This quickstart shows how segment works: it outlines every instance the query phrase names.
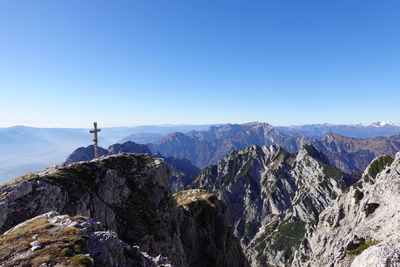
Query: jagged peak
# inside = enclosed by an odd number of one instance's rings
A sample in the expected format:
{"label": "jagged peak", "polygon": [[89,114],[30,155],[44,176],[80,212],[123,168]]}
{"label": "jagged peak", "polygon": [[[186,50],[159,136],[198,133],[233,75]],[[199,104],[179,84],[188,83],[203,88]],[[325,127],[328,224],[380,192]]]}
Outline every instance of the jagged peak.
{"label": "jagged peak", "polygon": [[400,123],[396,123],[389,121],[387,121],[383,120],[385,121],[380,121],[371,123],[367,123],[359,124],[360,126],[369,127],[385,127],[389,126],[400,127]]}
{"label": "jagged peak", "polygon": [[272,158],[270,159],[277,157],[280,153],[286,154],[290,154],[281,147],[277,145],[266,146],[252,145],[234,151],[229,155],[228,155],[223,159],[231,159],[236,156],[245,154],[250,155],[248,156],[253,155],[257,157],[261,157]]}
{"label": "jagged peak", "polygon": [[348,140],[346,141],[354,140],[358,140],[358,138],[355,138],[349,137],[334,133],[329,133],[324,136],[323,141],[330,142],[340,140]]}

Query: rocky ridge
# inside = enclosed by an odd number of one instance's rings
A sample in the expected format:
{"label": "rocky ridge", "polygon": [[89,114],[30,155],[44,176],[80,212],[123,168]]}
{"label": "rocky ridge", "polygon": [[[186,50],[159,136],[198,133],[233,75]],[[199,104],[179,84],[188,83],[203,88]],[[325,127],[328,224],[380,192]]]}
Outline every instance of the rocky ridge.
{"label": "rocky ridge", "polygon": [[[61,263],[65,261],[71,262],[73,257],[84,254],[88,261],[93,261],[95,266],[132,266],[130,262],[144,260],[137,266],[164,266],[169,263],[173,266],[200,266],[204,259],[221,264],[212,266],[247,266],[247,262],[229,224],[229,214],[226,207],[216,199],[209,201],[196,200],[177,206],[168,188],[168,171],[163,159],[154,158],[144,154],[121,154],[113,156],[109,156],[95,160],[50,168],[26,175],[1,186],[0,193],[0,238],[7,238],[7,234],[15,230],[8,231],[19,224],[29,226],[29,237],[47,235],[46,229],[38,229],[37,234],[30,220],[38,216],[35,220],[50,220],[49,212],[58,212],[56,216],[66,216],[62,218],[77,226],[78,230],[71,230],[74,226],[69,225],[65,227],[79,236],[84,236],[90,244],[96,244],[96,239],[91,234],[100,231],[107,231],[101,235],[103,240],[110,240],[110,247],[105,246],[111,258],[117,260],[105,265],[93,251],[103,250],[101,244],[69,251],[66,256],[64,248],[54,247],[54,255],[58,255]],[[35,251],[23,254],[19,259],[36,263],[31,266],[55,266],[56,263],[41,256],[40,251],[45,251],[47,245],[55,242],[48,236],[49,243],[37,241],[43,246]],[[98,222],[95,229],[81,230],[73,216],[84,222],[90,221]],[[2,251],[2,260],[15,259],[15,250],[5,247]],[[21,248],[24,252],[32,251],[30,244],[25,243]],[[52,224],[50,228],[59,227]],[[59,238],[67,238],[60,234]],[[124,258],[121,262],[117,261]]]}
{"label": "rocky ridge", "polygon": [[306,145],[296,154],[290,154],[278,146],[260,147],[255,145],[235,151],[215,165],[205,168],[191,186],[195,188],[200,188],[215,194],[231,208],[231,222],[234,227],[235,235],[239,238],[247,256],[252,261],[252,266],[283,265],[290,265],[298,255],[303,255],[303,261],[307,260],[304,250],[307,246],[306,233],[312,231],[319,217],[319,213],[349,185],[356,180],[329,164],[328,159],[311,145]]}

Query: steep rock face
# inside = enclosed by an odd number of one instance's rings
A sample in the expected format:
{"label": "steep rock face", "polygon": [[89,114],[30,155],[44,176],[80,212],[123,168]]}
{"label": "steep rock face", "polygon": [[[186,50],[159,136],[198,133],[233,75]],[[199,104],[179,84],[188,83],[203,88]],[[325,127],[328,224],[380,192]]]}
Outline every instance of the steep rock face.
{"label": "steep rock face", "polygon": [[375,159],[367,169],[362,180],[353,185],[349,191],[341,196],[325,210],[321,213],[319,222],[314,233],[309,236],[309,254],[311,258],[310,265],[317,266],[400,266],[400,235],[398,230],[400,226],[400,153],[398,153],[395,160],[385,157]]}
{"label": "steep rock face", "polygon": [[[213,194],[209,194],[203,190],[195,189],[182,191],[174,194],[174,198],[177,200],[178,206],[182,208],[183,214],[180,226],[181,237],[188,261],[189,266],[220,266],[239,267],[248,265],[247,261],[238,242],[229,242],[235,239],[232,227],[230,226],[230,220],[229,211],[226,205],[222,202]],[[199,244],[206,244],[200,251]]]}
{"label": "steep rock face", "polygon": [[[75,163],[70,165],[51,168],[21,177],[0,187],[0,231],[4,232],[20,223],[47,212],[54,211],[71,216],[79,215],[91,218],[96,221],[100,222],[100,227],[116,233],[123,242],[130,246],[139,246],[139,250],[154,258],[159,256],[166,257],[173,266],[190,266],[180,230],[181,222],[190,219],[180,206],[178,208],[168,188],[168,170],[162,159],[154,158],[144,154],[120,154],[114,156],[110,156],[88,162]],[[199,243],[197,249],[199,258],[191,258],[190,262],[200,262],[203,254],[205,244]],[[212,239],[216,242],[238,242],[234,239],[225,240]]]}
{"label": "steep rock face", "polygon": [[312,146],[306,145],[296,154],[289,154],[281,148],[276,146],[265,147],[251,146],[234,152],[216,165],[205,168],[198,177],[192,186],[216,193],[231,208],[231,222],[234,227],[235,235],[239,237],[248,257],[252,259],[252,266],[283,265],[290,264],[298,250],[307,245],[307,240],[304,239],[305,233],[312,230],[320,212],[335,198],[339,195],[346,186],[354,181],[351,177],[327,163],[327,158]]}

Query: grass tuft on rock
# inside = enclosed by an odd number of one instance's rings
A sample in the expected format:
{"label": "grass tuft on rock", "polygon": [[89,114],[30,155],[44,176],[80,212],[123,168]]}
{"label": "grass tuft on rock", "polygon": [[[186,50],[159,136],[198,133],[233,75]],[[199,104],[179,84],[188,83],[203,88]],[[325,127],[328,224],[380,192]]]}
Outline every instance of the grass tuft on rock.
{"label": "grass tuft on rock", "polygon": [[86,267],[90,267],[94,266],[94,264],[93,259],[89,256],[82,254],[78,254],[71,258],[71,263],[76,264],[82,265],[82,266]]}
{"label": "grass tuft on rock", "polygon": [[177,203],[177,206],[184,206],[196,201],[203,201],[207,202],[207,204],[213,207],[215,207],[215,206],[210,200],[210,198],[215,196],[214,194],[208,193],[204,190],[198,189],[193,189],[191,190],[184,190],[174,194],[173,196]]}
{"label": "grass tuft on rock", "polygon": [[373,178],[377,178],[376,177],[382,170],[384,170],[386,166],[388,166],[392,164],[394,160],[392,157],[386,155],[382,155],[384,156],[381,156],[372,162],[368,169],[368,175]]}
{"label": "grass tuft on rock", "polygon": [[358,243],[356,248],[349,250],[346,252],[350,255],[356,256],[361,254],[363,251],[372,246],[379,244],[380,242],[375,240],[369,239],[366,240],[362,238],[358,239],[359,243]]}

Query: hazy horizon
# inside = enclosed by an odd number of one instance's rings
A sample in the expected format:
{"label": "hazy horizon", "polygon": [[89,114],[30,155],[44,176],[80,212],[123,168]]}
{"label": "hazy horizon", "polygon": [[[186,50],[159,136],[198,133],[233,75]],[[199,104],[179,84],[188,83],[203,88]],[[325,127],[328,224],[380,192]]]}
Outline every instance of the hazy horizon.
{"label": "hazy horizon", "polygon": [[[102,126],[99,122],[98,124],[99,128],[123,128],[146,127],[163,127],[186,126],[200,126],[213,125],[236,124],[261,123],[266,123],[278,127],[287,127],[309,125],[350,125],[348,126],[355,125],[369,125],[383,122],[384,123],[400,125],[400,123],[395,121],[381,120],[376,121],[361,122],[351,123],[332,123],[328,122],[316,123],[292,124],[285,125],[283,124],[273,124],[266,121],[257,121],[237,122],[201,123],[175,123],[177,124],[172,123],[152,124],[132,125]],[[25,125],[16,125],[2,126],[0,123],[0,129],[16,127],[44,128],[65,129],[89,129],[93,127],[93,122],[88,124],[88,126],[84,127],[61,127],[55,126]]]}

